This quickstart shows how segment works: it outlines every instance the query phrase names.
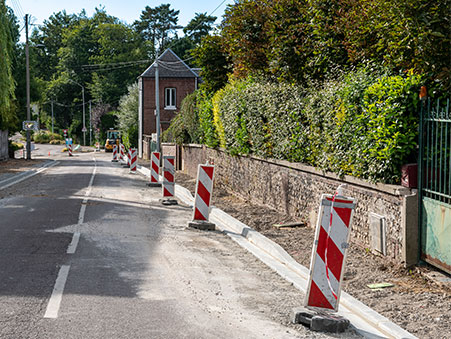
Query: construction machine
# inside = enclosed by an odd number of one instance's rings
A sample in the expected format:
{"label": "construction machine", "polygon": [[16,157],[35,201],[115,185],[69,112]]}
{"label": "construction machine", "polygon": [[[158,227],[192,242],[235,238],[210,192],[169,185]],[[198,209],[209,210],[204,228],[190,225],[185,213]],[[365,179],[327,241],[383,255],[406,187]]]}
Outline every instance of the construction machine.
{"label": "construction machine", "polygon": [[107,137],[105,145],[105,152],[112,152],[113,150],[113,146],[117,144],[118,148],[121,141],[120,131],[112,129],[109,129],[107,132]]}

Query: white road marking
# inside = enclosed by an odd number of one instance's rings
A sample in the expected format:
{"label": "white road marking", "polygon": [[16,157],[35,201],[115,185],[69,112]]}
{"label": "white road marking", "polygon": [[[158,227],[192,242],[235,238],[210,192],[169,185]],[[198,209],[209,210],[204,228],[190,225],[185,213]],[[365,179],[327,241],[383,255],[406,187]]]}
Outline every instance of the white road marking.
{"label": "white road marking", "polygon": [[44,318],[50,318],[57,319],[59,310],[62,299],[64,289],[67,279],[70,268],[70,265],[63,265],[60,270],[57,277],[53,291],[51,296],[45,313]]}
{"label": "white road marking", "polygon": [[78,244],[80,237],[80,232],[75,232],[73,236],[72,240],[68,247],[67,252],[67,254],[74,254],[78,245]]}
{"label": "white road marking", "polygon": [[[89,182],[87,190],[85,194],[85,198],[83,199],[79,214],[78,222],[78,226],[84,223],[84,218],[86,210],[86,208],[89,198],[90,193],[91,195],[92,187],[97,168],[96,165],[96,160],[97,159],[93,158],[95,167],[94,168],[92,175]],[[75,232],[72,239],[71,243],[69,245],[67,250],[67,254],[74,254],[77,248],[79,242],[80,236],[80,232]]]}
{"label": "white road marking", "polygon": [[[54,161],[56,162],[51,163],[40,168],[36,170],[31,170],[30,173],[26,174],[22,176],[19,175],[19,178],[2,186],[0,186],[0,191],[1,190],[5,189],[15,184],[25,180],[34,176],[60,163],[58,162],[60,161]],[[0,185],[4,182],[6,182],[10,180],[11,179],[7,179],[1,182],[0,181]]]}

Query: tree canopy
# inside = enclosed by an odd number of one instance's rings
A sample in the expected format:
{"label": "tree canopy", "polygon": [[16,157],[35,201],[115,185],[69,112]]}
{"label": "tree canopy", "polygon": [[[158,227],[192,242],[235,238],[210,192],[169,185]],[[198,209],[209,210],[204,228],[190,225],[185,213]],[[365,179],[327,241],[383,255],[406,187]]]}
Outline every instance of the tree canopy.
{"label": "tree canopy", "polygon": [[14,100],[15,98],[15,82],[13,76],[13,71],[12,66],[14,58],[14,47],[18,34],[14,16],[10,10],[6,6],[4,0],[0,0],[0,5],[0,130],[6,130],[14,127],[16,120]]}

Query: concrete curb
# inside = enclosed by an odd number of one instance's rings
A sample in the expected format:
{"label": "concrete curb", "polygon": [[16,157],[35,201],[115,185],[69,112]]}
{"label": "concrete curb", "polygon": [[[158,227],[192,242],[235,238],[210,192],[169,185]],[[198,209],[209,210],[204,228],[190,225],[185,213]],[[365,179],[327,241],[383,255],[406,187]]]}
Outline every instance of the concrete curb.
{"label": "concrete curb", "polygon": [[25,180],[34,176],[46,170],[47,169],[56,165],[60,162],[59,161],[51,160],[45,163],[41,166],[37,168],[20,173],[4,180],[0,181],[0,190],[6,189],[7,188],[15,184]]}
{"label": "concrete curb", "polygon": [[[309,269],[296,262],[282,247],[253,229],[219,209],[215,207],[211,207],[210,216],[211,221],[215,223],[218,228],[244,247],[252,252],[240,239],[244,238],[264,253],[258,257],[270,267],[304,293],[306,293],[310,273]],[[417,338],[411,334],[350,295],[342,291],[340,301],[339,314],[350,320],[351,324],[359,334],[367,338]],[[183,202],[188,205],[192,206],[194,202],[194,198],[188,189],[176,184],[175,187],[175,195]],[[146,176],[150,176],[150,170],[138,166],[138,171]],[[270,258],[274,259],[278,262],[269,263]]]}

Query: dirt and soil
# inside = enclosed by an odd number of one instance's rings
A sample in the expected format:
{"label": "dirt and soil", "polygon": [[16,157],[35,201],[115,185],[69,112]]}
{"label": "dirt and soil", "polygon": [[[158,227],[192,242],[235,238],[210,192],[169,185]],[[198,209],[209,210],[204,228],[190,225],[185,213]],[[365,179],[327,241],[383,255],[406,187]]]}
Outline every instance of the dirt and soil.
{"label": "dirt and soil", "polygon": [[39,164],[44,162],[46,160],[38,159],[33,159],[29,160],[21,159],[10,159],[7,161],[0,161],[0,174],[9,173],[18,173],[29,170],[32,167],[39,165]]}
{"label": "dirt and soil", "polygon": [[[430,266],[422,266],[409,269],[392,264],[385,258],[374,255],[367,250],[351,243],[348,254],[343,286],[343,290],[408,331],[420,338],[451,338],[451,289],[449,285],[440,285],[426,278],[426,273],[435,270]],[[293,258],[306,267],[310,267],[311,252],[315,230],[306,226],[278,228],[272,225],[281,224],[298,221],[286,215],[265,206],[255,204],[251,201],[247,201],[223,189],[215,187],[212,204],[256,230],[283,247]],[[195,180],[187,175],[179,172],[176,176],[176,182],[187,188],[193,193],[195,189]],[[377,290],[370,289],[367,285],[381,282],[393,283],[394,287]]]}

